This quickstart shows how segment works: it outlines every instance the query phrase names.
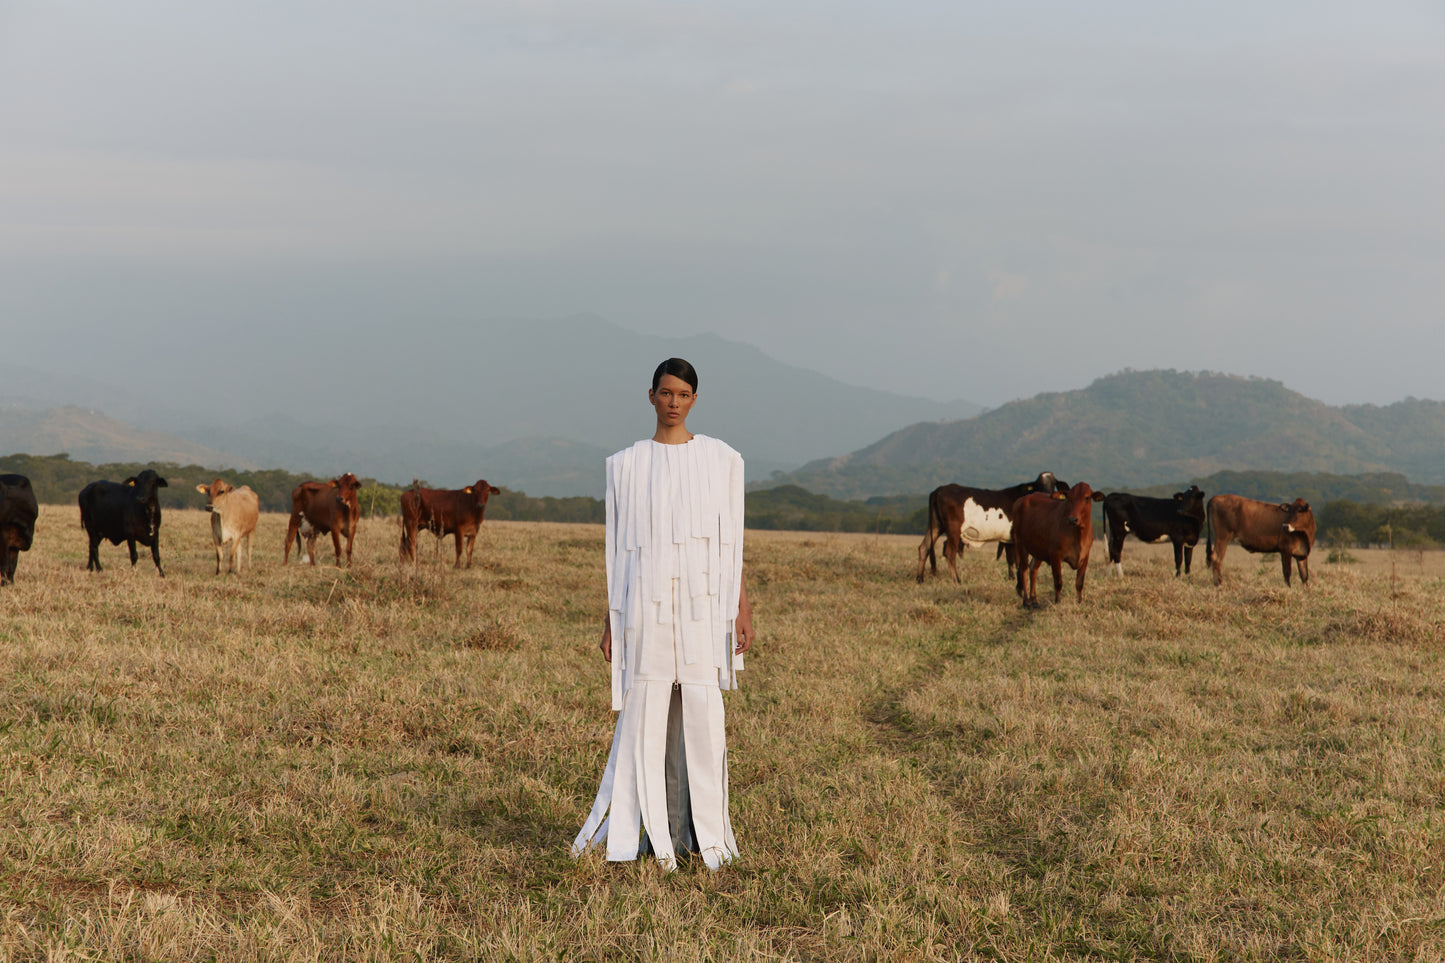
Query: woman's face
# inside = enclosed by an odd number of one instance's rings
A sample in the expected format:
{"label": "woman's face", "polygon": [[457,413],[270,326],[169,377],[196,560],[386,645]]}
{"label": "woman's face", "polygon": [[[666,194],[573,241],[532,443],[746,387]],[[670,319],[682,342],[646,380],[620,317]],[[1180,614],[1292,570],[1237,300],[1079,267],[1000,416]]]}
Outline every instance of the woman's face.
{"label": "woman's face", "polygon": [[696,394],[686,381],[671,375],[663,374],[656,389],[650,389],[648,397],[656,412],[659,427],[671,427],[684,424],[687,416],[696,400]]}

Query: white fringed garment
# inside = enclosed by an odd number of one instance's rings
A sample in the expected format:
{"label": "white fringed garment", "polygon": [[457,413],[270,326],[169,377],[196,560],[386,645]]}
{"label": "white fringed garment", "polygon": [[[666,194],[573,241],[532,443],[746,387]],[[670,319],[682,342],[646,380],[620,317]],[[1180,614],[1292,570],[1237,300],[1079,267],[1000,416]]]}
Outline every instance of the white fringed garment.
{"label": "white fringed garment", "polygon": [[[718,439],[696,434],[687,444],[667,445],[645,439],[607,459],[606,554],[609,617],[613,642],[612,708],[620,714],[596,803],[573,847],[574,854],[606,844],[609,860],[636,859],[643,826],[661,863],[674,865],[663,767],[670,754],[683,754],[697,847],[710,867],[736,857],[737,850],[728,818],[724,717],[720,689],[736,689],[744,658],[734,653],[733,631],[740,601],[743,536],[743,463],[740,454]],[[667,745],[667,715],[674,682],[681,682],[681,747]]]}

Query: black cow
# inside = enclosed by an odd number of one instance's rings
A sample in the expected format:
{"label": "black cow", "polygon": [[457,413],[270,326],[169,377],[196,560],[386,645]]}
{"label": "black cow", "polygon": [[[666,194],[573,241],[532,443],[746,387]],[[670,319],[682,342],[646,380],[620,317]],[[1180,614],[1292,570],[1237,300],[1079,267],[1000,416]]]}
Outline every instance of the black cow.
{"label": "black cow", "polygon": [[1143,542],[1170,541],[1173,545],[1176,576],[1189,573],[1193,549],[1199,539],[1205,516],[1204,505],[1205,493],[1193,484],[1189,489],[1176,493],[1170,498],[1157,498],[1121,493],[1110,493],[1103,501],[1104,530],[1109,560],[1116,575],[1122,576],[1122,548],[1127,535],[1132,534]]}
{"label": "black cow", "polygon": [[159,556],[159,532],[161,517],[157,488],[168,487],[167,481],[152,470],[147,469],[121,483],[100,480],[86,485],[78,495],[82,526],[89,535],[88,571],[102,571],[97,549],[103,538],[118,546],[123,540],[128,544],[132,566],[137,563],[136,543],[149,547],[159,574],[164,577]]}
{"label": "black cow", "polygon": [[28,478],[18,474],[0,474],[0,585],[13,583],[19,552],[29,550],[32,546],[35,524],[38,513],[37,500]]}

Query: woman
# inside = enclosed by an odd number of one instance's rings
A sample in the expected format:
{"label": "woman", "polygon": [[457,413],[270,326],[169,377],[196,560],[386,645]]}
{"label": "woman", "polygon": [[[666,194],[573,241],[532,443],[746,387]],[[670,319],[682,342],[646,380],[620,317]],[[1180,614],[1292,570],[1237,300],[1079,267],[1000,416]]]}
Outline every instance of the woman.
{"label": "woman", "polygon": [[743,464],[741,456],[721,441],[689,432],[685,422],[697,398],[698,377],[690,363],[673,357],[656,367],[648,397],[656,412],[656,434],[606,459],[606,551],[608,608],[599,649],[612,667],[612,708],[620,713],[597,800],[572,849],[574,855],[605,845],[609,860],[631,860],[650,850],[669,871],[682,853],[697,851],[711,869],[738,856],[729,818],[722,689],[734,689],[754,633],[742,578]]}

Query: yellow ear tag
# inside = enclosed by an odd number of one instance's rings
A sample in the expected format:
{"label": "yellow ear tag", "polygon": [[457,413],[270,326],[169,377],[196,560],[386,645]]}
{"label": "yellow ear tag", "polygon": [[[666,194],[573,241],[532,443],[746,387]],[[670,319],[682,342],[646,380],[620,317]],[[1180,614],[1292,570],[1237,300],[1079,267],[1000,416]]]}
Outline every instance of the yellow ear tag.
{"label": "yellow ear tag", "polygon": [[475,490],[471,487],[467,487],[464,492],[468,494],[473,494]]}
{"label": "yellow ear tag", "polygon": [[135,483],[134,480],[127,480],[126,484],[131,487],[134,487]]}
{"label": "yellow ear tag", "polygon": [[1067,500],[1067,494],[1059,492],[1053,492],[1052,497],[1056,500]]}

